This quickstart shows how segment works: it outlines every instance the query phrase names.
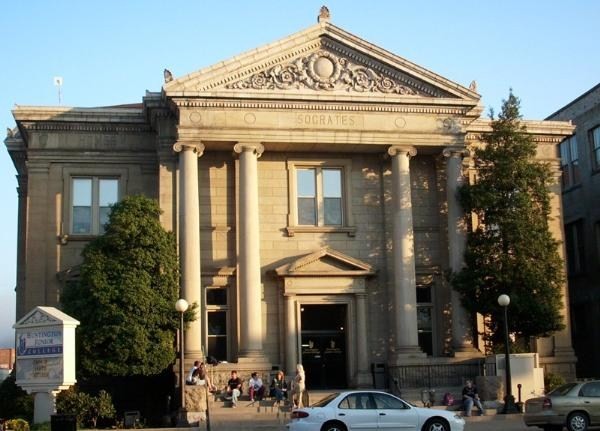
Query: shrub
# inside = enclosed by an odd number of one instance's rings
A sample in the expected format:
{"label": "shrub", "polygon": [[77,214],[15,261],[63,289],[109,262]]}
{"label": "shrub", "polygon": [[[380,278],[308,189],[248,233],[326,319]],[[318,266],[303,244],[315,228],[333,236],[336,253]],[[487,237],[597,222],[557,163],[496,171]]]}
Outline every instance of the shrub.
{"label": "shrub", "polygon": [[41,422],[43,423],[33,424],[30,427],[30,431],[50,431],[51,429],[51,423],[49,422]]}
{"label": "shrub", "polygon": [[81,427],[89,425],[95,429],[97,421],[100,417],[105,418],[114,418],[116,412],[110,395],[102,389],[97,397],[92,396],[84,392],[79,392],[73,387],[60,392],[57,397],[56,402],[57,412],[60,414],[71,414],[76,416],[77,424]]}
{"label": "shrub", "polygon": [[27,421],[23,419],[12,419],[5,422],[5,429],[9,430],[18,431],[29,431],[30,429],[29,425]]}
{"label": "shrub", "polygon": [[30,421],[33,417],[33,397],[16,385],[15,371],[13,371],[5,380],[0,383],[0,417],[9,418],[22,418]]}
{"label": "shrub", "polygon": [[549,372],[545,374],[544,379],[545,392],[547,393],[560,386],[565,384],[566,380],[560,375]]}

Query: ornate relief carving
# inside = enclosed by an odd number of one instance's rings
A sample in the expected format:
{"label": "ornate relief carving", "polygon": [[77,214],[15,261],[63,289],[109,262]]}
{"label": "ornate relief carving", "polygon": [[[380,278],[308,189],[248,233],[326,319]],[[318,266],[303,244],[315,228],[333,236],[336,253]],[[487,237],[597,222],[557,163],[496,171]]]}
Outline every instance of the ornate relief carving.
{"label": "ornate relief carving", "polygon": [[58,321],[54,318],[53,318],[46,314],[38,310],[36,310],[28,319],[20,323],[24,325],[29,324],[52,323],[57,323]]}
{"label": "ornate relief carving", "polygon": [[323,90],[332,91],[337,90],[359,92],[363,93],[372,92],[390,94],[410,95],[425,94],[418,91],[368,67],[351,62],[348,58],[342,57],[324,50],[320,50],[312,54],[299,58],[287,64],[278,64],[264,71],[259,72],[245,79],[226,85],[227,89],[248,89],[265,90],[278,89],[282,90],[306,88],[314,90]]}

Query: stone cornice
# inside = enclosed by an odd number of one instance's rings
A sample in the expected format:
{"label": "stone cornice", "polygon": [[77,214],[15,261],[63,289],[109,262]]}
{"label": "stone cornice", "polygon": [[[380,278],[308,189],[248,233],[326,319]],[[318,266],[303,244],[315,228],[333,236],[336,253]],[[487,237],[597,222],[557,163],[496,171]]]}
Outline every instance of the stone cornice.
{"label": "stone cornice", "polygon": [[[537,143],[542,144],[554,145],[560,142],[566,137],[572,135],[576,127],[569,122],[563,121],[549,121],[521,120],[520,123],[525,126],[527,131]],[[491,120],[487,119],[478,119],[469,125],[465,139],[467,142],[474,143],[481,141],[481,136],[492,131],[491,126]]]}
{"label": "stone cornice", "polygon": [[26,121],[19,124],[27,131],[35,131],[58,132],[66,131],[73,132],[86,132],[103,133],[107,132],[118,133],[149,133],[153,132],[152,128],[148,125],[138,124],[123,124],[105,123],[101,124],[97,123],[65,122],[52,122],[48,121],[38,122],[34,122]]}
{"label": "stone cornice", "polygon": [[[324,101],[320,103],[314,100],[303,102],[296,99],[288,101],[282,100],[246,100],[232,99],[226,100],[184,97],[172,99],[173,104],[179,108],[201,108],[271,110],[300,110],[358,112],[407,113],[464,116],[478,115],[477,111],[473,113],[473,106],[460,106],[453,103],[443,103],[442,99],[433,99],[405,100],[406,104],[400,104],[384,103],[385,96],[377,104],[357,103],[350,96],[345,103],[344,98],[335,103]],[[464,124],[470,124],[474,120],[468,119]]]}

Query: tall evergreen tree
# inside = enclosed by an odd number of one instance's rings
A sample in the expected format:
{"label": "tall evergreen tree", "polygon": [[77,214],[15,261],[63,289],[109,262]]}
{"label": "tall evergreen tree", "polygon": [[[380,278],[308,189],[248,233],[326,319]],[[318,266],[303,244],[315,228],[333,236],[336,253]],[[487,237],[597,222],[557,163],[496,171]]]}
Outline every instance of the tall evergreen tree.
{"label": "tall evergreen tree", "polygon": [[564,327],[560,311],[562,306],[561,286],[564,281],[563,264],[558,253],[559,242],[554,239],[549,229],[550,201],[549,186],[553,180],[549,165],[535,159],[537,145],[520,120],[520,101],[511,91],[496,120],[491,112],[491,132],[483,135],[484,146],[475,150],[477,177],[475,184],[465,184],[458,193],[465,212],[477,215],[477,225],[468,234],[464,268],[451,276],[452,285],[461,295],[463,304],[468,311],[488,316],[488,328],[492,342],[504,342],[503,330],[497,331],[503,321],[501,308],[497,302],[498,296],[504,293],[510,295],[509,318],[510,332],[523,339],[533,336],[545,336]]}
{"label": "tall evergreen tree", "polygon": [[174,361],[175,356],[174,345],[174,335],[178,325],[178,316],[173,307],[178,296],[179,271],[175,238],[173,234],[165,231],[159,222],[160,208],[154,200],[140,196],[130,196],[115,204],[110,214],[105,233],[87,245],[83,252],[80,281],[66,287],[61,300],[64,311],[82,322],[77,330],[78,370],[82,376],[117,376],[158,374]]}

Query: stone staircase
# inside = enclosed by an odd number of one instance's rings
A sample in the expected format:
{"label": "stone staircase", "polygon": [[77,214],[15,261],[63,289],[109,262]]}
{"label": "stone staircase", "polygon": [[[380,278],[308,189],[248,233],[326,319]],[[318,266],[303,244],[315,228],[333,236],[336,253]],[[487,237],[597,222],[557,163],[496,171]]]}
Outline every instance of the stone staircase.
{"label": "stone staircase", "polygon": [[[237,408],[232,408],[231,401],[225,400],[218,396],[210,396],[209,405],[210,431],[233,430],[239,431],[254,430],[285,431],[286,425],[290,419],[291,407],[289,403],[277,405],[275,399],[267,399],[251,402],[247,394],[239,398]],[[442,406],[442,399],[444,392],[439,393],[436,390],[436,399],[432,408],[437,409],[461,411],[460,396],[460,388],[441,388],[452,393],[457,401],[453,406]],[[421,390],[411,390],[402,394],[402,398],[416,406],[423,407],[421,399]],[[310,391],[310,405],[337,391],[335,390]],[[486,417],[496,416],[497,406],[489,402],[484,402]],[[198,424],[192,422],[192,425],[199,426],[200,430],[207,429],[207,420],[200,420]],[[481,414],[475,407],[473,411],[474,421]]]}

